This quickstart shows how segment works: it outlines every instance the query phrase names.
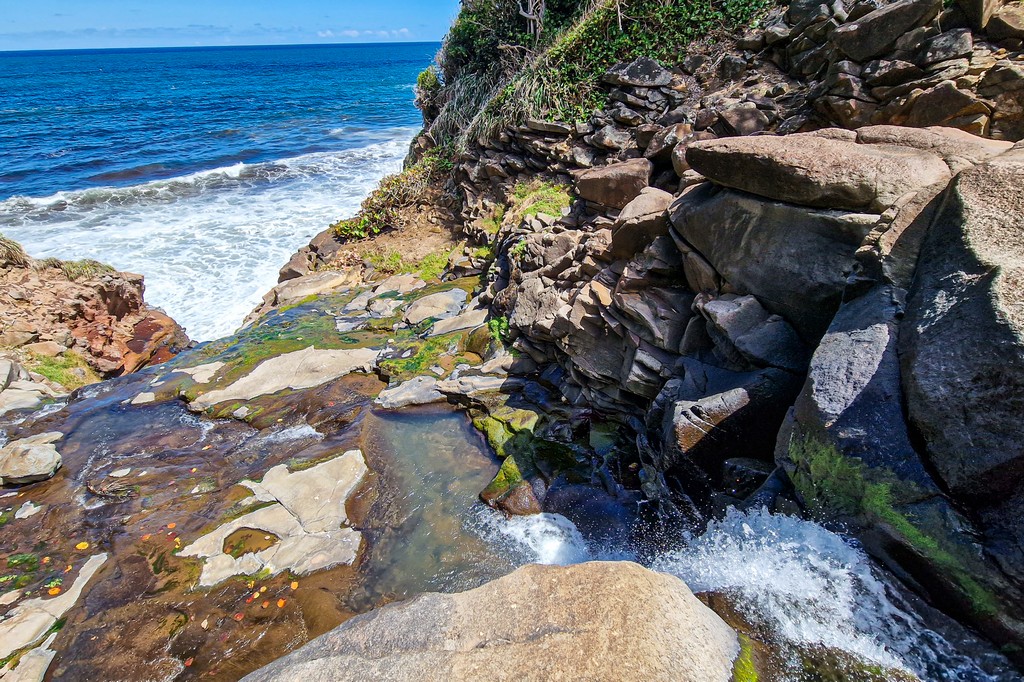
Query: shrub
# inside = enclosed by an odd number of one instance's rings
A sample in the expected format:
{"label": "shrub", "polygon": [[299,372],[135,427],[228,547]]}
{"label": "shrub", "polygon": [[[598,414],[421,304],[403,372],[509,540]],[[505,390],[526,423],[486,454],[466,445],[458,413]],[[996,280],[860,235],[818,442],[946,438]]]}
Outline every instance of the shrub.
{"label": "shrub", "polygon": [[342,220],[331,226],[336,235],[343,239],[361,239],[372,236],[389,229],[398,229],[404,226],[402,210],[425,200],[427,189],[433,181],[449,174],[454,167],[451,148],[438,147],[426,152],[419,161],[399,173],[385,177],[374,191],[364,201],[358,214],[351,218]]}
{"label": "shrub", "polygon": [[19,243],[0,234],[0,265],[9,264],[16,266],[22,267],[28,264],[29,259],[25,252]]}

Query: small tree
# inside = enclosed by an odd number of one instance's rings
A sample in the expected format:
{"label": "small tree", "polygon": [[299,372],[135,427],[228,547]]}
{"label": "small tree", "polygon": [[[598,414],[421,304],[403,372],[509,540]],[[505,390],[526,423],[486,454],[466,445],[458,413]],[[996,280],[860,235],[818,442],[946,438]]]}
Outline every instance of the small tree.
{"label": "small tree", "polygon": [[520,15],[527,19],[530,33],[534,36],[535,41],[539,39],[543,30],[543,23],[546,3],[545,0],[519,0],[519,11]]}

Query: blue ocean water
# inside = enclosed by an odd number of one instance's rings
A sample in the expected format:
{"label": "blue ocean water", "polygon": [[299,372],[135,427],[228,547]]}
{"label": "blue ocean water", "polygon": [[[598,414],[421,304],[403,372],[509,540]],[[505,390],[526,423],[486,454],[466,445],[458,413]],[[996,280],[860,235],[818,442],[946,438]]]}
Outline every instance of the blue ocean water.
{"label": "blue ocean water", "polygon": [[380,177],[398,169],[421,120],[413,104],[415,76],[432,62],[438,44],[379,44],[0,53],[0,232],[19,241],[33,257],[94,258],[147,276],[147,299],[180,321],[194,339],[211,339],[231,332],[276,280],[276,272],[293,252],[330,223],[352,214]]}

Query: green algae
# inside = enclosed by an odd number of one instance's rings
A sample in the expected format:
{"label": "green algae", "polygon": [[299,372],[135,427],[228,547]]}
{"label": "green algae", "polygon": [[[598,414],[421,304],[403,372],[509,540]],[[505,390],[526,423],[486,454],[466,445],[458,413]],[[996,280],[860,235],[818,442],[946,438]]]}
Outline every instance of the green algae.
{"label": "green algae", "polygon": [[740,651],[733,664],[732,679],[733,682],[758,682],[759,676],[754,663],[753,644],[749,636],[739,632]]}
{"label": "green algae", "polygon": [[820,518],[853,518],[865,525],[884,524],[905,543],[940,569],[951,578],[974,612],[980,616],[991,616],[999,611],[999,599],[979,583],[970,567],[975,562],[960,548],[951,546],[926,532],[927,520],[910,512],[900,511],[900,507],[922,498],[921,491],[912,483],[900,480],[893,472],[882,468],[868,468],[859,458],[843,456],[835,446],[807,437],[802,440],[791,440],[788,453],[796,468],[790,476],[795,488],[812,514]]}

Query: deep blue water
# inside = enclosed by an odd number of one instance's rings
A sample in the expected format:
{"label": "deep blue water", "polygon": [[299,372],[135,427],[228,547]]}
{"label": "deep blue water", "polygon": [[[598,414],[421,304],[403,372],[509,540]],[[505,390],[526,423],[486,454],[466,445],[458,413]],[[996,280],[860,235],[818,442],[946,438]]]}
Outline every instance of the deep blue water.
{"label": "deep blue water", "polygon": [[422,119],[413,104],[416,75],[431,63],[439,44],[379,44],[0,53],[0,232],[17,240],[35,257],[92,258],[147,276],[147,298],[184,324],[193,338],[210,339],[230,333],[277,280],[277,271],[295,250],[335,220],[350,216],[381,176],[397,170]]}
{"label": "deep blue water", "polygon": [[0,53],[0,200],[17,195],[38,197],[97,186],[123,186],[246,162],[250,163],[362,146],[397,127],[415,127],[421,120],[412,103],[412,84],[439,48],[438,44],[392,44],[223,48],[204,48]]}

